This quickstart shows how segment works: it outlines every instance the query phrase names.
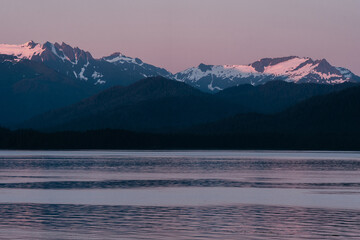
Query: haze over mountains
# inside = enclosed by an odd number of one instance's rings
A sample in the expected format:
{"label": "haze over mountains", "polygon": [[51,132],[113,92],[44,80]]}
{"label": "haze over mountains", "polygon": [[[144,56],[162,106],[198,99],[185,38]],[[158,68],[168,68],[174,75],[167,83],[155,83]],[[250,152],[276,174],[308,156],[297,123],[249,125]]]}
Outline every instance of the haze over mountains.
{"label": "haze over mountains", "polygon": [[271,133],[276,135],[288,133],[301,134],[321,129],[321,133],[332,134],[350,133],[349,129],[357,130],[358,111],[359,103],[357,95],[360,78],[347,69],[333,66],[324,59],[318,60],[293,56],[280,58],[265,58],[248,65],[200,65],[175,74],[163,69],[144,62],[137,58],[132,58],[119,53],[97,59],[92,57],[91,53],[66,44],[51,43],[39,44],[31,41],[21,45],[0,44],[0,126],[16,128],[29,128],[47,132],[60,131],[79,131],[113,129],[166,134],[185,134],[194,133],[202,135],[256,134]]}

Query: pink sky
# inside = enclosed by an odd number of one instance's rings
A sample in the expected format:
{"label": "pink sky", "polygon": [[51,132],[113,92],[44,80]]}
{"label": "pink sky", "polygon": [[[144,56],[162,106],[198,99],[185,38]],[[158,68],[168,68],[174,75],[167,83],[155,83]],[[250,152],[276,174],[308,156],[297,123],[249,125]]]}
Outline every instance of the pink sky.
{"label": "pink sky", "polygon": [[207,64],[247,64],[261,58],[295,55],[317,59],[326,58],[333,65],[346,67],[360,75],[360,13],[360,1],[356,0],[100,0],[65,0],[61,1],[37,0],[1,0],[0,5],[0,43],[18,44],[32,40],[39,42],[52,41],[64,42],[91,52],[97,58],[119,51],[131,57],[138,57],[149,63],[166,68],[172,72],[176,72],[203,62]]}

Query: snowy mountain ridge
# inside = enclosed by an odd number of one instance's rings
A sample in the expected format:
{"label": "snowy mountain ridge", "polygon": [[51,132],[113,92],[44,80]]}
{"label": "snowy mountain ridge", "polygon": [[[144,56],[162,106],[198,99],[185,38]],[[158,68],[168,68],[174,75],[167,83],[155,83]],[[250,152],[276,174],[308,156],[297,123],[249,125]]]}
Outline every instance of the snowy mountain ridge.
{"label": "snowy mountain ridge", "polygon": [[360,82],[360,78],[347,69],[330,65],[326,59],[316,60],[306,57],[301,57],[293,56],[278,58],[265,58],[247,65],[210,65],[200,64],[199,66],[190,68],[178,73],[173,74],[165,69],[148,64],[137,58],[129,57],[121,53],[117,52],[105,57],[98,59],[93,58],[91,53],[80,49],[76,47],[74,48],[64,43],[61,44],[48,42],[41,44],[31,41],[20,45],[0,44],[0,54],[12,56],[5,60],[15,63],[25,59],[44,63],[47,66],[71,78],[88,82],[94,86],[102,85],[107,87],[115,85],[127,85],[146,77],[157,76],[159,75],[171,79],[184,82],[203,91],[210,92],[216,92],[226,88],[243,84],[259,85],[274,80],[282,80],[290,82],[301,83],[337,84],[345,82]]}
{"label": "snowy mountain ridge", "polygon": [[0,44],[0,54],[12,56],[4,61],[10,61],[14,63],[24,60],[28,60],[40,62],[57,71],[69,77],[88,82],[94,85],[127,85],[145,77],[156,76],[160,75],[166,77],[172,78],[172,74],[166,70],[146,63],[139,59],[128,57],[120,53],[115,53],[109,56],[98,59],[96,59],[88,52],[80,49],[76,47],[74,48],[65,43],[60,44],[47,42],[42,44],[31,41],[20,45]]}
{"label": "snowy mountain ridge", "polygon": [[348,82],[360,82],[360,78],[347,69],[333,66],[328,63],[326,59],[318,60],[314,60],[310,58],[303,58],[294,56],[279,58],[265,58],[248,65],[209,65],[201,64],[197,67],[193,67],[179,73],[175,74],[175,79],[190,84],[203,90],[212,92],[222,90],[226,88],[243,84],[247,84],[258,85],[270,81],[278,79],[290,82],[301,83],[310,83],[333,84]]}

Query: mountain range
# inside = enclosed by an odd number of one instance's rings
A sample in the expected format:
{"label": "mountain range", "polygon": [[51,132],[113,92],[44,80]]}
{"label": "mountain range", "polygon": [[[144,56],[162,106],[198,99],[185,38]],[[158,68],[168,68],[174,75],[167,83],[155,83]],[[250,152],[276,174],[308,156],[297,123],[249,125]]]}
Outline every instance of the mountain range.
{"label": "mountain range", "polygon": [[308,83],[335,84],[347,82],[360,82],[360,78],[347,69],[330,65],[326,59],[318,60],[313,60],[310,58],[303,58],[294,56],[279,58],[265,58],[248,65],[209,65],[201,64],[197,67],[190,68],[182,72],[175,74],[175,79],[189,84],[204,91],[215,92],[220,91],[233,86],[237,86],[243,84],[247,84],[256,85],[263,84],[269,81],[280,80],[297,83]]}
{"label": "mountain range", "polygon": [[243,135],[260,136],[264,134],[292,134],[309,136],[313,133],[329,135],[334,134],[352,134],[358,131],[357,125],[359,101],[358,97],[360,78],[347,69],[333,66],[326,59],[318,60],[294,56],[279,58],[266,58],[247,65],[200,65],[174,74],[164,69],[144,62],[138,58],[132,58],[118,52],[101,58],[95,58],[88,52],[64,43],[47,43],[41,44],[31,41],[21,45],[0,44],[0,126],[16,129],[23,128],[46,132],[71,131],[82,131],[110,129],[131,131],[137,134],[147,133],[179,136],[192,134],[203,136],[218,136]]}
{"label": "mountain range", "polygon": [[347,82],[360,82],[360,77],[354,74],[349,70],[345,68],[332,66],[326,59],[318,60],[314,60],[310,58],[293,56],[278,58],[265,58],[247,65],[207,65],[203,63],[198,66],[173,74],[164,69],[144,62],[140,59],[126,56],[118,52],[112,54],[98,59],[93,58],[90,52],[82,50],[77,47],[74,48],[65,43],[60,44],[48,42],[41,44],[30,41],[24,44],[18,45],[0,44],[0,54],[10,56],[7,60],[15,64],[20,61],[26,59],[42,63],[67,77],[86,82],[92,86],[97,86],[102,89],[117,85],[125,86],[135,82],[143,78],[154,76],[161,76],[183,82],[203,91],[216,92],[234,86],[245,84],[259,85],[272,80],[281,80],[298,83],[316,83],[335,84]]}
{"label": "mountain range", "polygon": [[139,58],[130,58],[118,53],[99,59],[94,59],[90,53],[78,48],[74,48],[64,43],[60,44],[47,42],[43,44],[35,43],[31,41],[21,45],[16,45],[0,44],[0,95],[0,125],[9,126],[23,121],[38,114],[57,108],[69,105],[113,86],[125,86],[133,83],[148,76],[172,76],[169,72],[164,69],[160,68],[144,63]]}
{"label": "mountain range", "polygon": [[10,56],[9,61],[15,64],[25,59],[42,63],[48,67],[64,75],[64,76],[86,82],[91,86],[97,86],[106,85],[107,87],[117,85],[128,85],[140,79],[150,76],[157,76],[172,77],[171,73],[165,70],[143,62],[137,58],[130,58],[118,52],[102,58],[96,59],[88,52],[76,47],[74,48],[65,43],[60,44],[47,42],[42,44],[30,41],[21,45],[16,45],[0,44],[0,54],[6,55]]}

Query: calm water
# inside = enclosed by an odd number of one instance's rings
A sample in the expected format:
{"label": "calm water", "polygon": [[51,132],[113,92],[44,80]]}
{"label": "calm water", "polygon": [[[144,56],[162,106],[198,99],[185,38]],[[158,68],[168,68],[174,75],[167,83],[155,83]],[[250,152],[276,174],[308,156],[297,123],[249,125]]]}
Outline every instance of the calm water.
{"label": "calm water", "polygon": [[360,239],[360,152],[333,152],[199,151],[160,152],[98,151],[45,152],[39,151],[0,151],[0,239],[187,239]]}

